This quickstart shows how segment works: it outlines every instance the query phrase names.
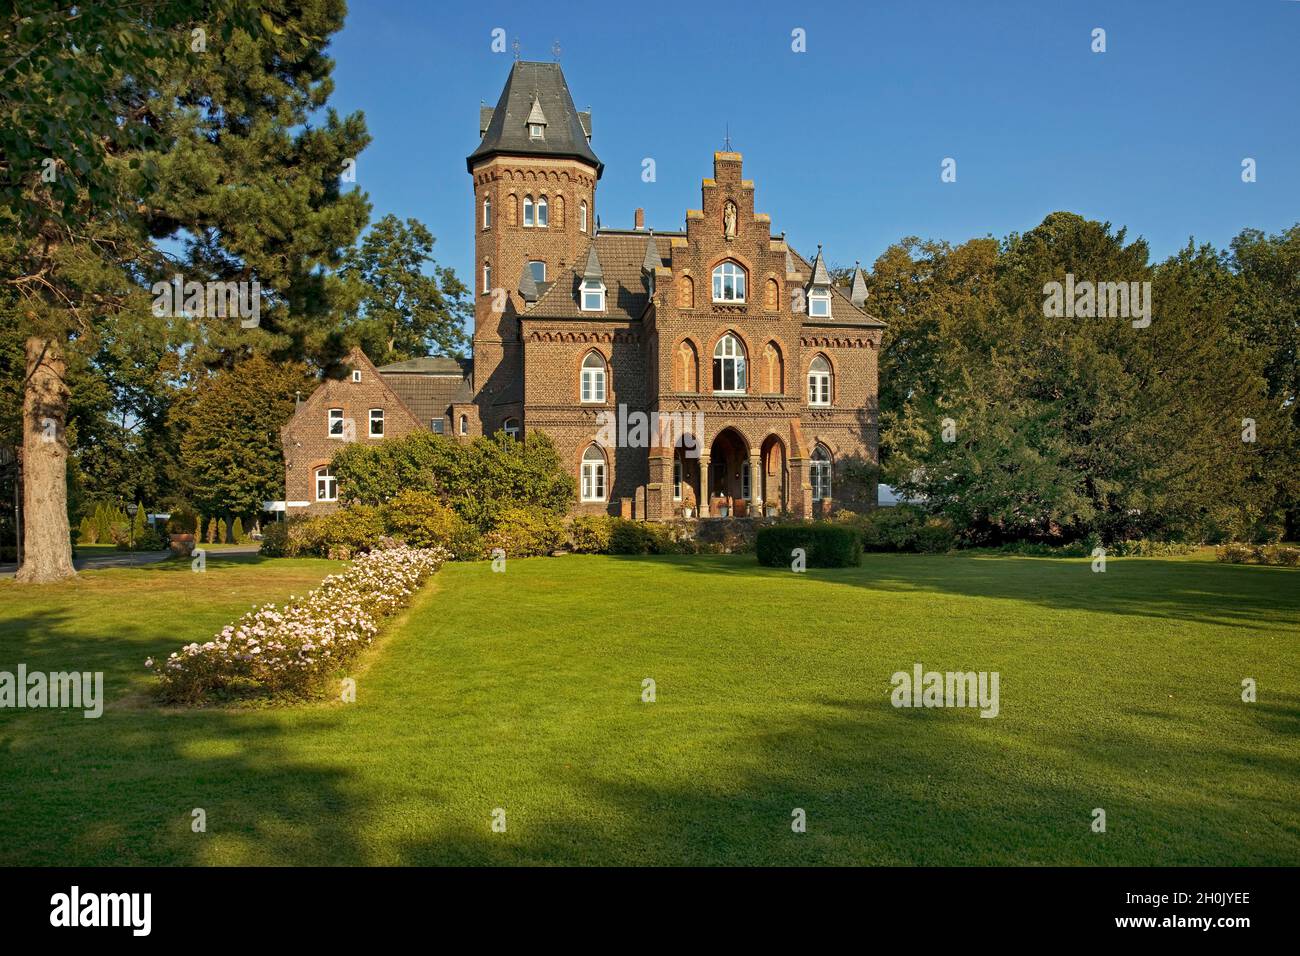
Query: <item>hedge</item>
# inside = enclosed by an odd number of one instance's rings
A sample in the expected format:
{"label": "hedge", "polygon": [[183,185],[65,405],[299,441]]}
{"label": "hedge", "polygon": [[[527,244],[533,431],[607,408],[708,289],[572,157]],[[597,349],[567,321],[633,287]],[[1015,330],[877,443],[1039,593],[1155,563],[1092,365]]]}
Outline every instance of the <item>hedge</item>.
{"label": "hedge", "polygon": [[797,547],[805,550],[807,567],[847,567],[861,565],[862,545],[858,532],[850,527],[824,523],[778,525],[760,529],[757,535],[756,549],[759,563],[773,567],[790,567],[794,559],[792,553]]}

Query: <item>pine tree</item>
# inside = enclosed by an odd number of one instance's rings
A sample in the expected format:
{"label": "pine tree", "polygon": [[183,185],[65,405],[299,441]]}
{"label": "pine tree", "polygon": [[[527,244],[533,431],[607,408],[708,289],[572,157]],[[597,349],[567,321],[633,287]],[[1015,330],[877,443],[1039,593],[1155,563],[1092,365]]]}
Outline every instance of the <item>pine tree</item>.
{"label": "pine tree", "polygon": [[227,526],[225,519],[223,518],[218,523],[216,537],[216,543],[221,544],[228,543]]}
{"label": "pine tree", "polygon": [[243,544],[246,540],[241,518],[236,516],[233,522],[231,533],[233,543],[238,544]]}

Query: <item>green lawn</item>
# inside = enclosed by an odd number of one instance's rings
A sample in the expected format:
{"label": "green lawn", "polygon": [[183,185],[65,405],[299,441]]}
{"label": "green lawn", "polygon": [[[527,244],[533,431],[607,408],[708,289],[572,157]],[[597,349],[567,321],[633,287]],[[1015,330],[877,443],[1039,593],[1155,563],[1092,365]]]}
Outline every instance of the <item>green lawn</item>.
{"label": "green lawn", "polygon": [[[1293,864],[1300,856],[1300,576],[1291,569],[1220,565],[1204,558],[1112,559],[1105,574],[1091,574],[1088,561],[1002,557],[875,555],[856,570],[795,573],[759,568],[750,557],[641,558],[578,557],[510,561],[503,575],[483,563],[447,566],[356,670],[358,702],[163,712],[150,699],[142,659],[209,635],[253,602],[300,593],[333,567],[329,562],[227,558],[194,575],[187,562],[92,573],[51,589],[0,583],[0,670],[104,670],[110,706],[99,721],[60,711],[0,711],[0,864],[669,863],[805,864]],[[1001,715],[982,720],[974,710],[901,710],[889,706],[890,675],[919,661],[928,669],[1000,671]],[[1241,702],[1242,678],[1258,680],[1259,702]],[[807,834],[790,832],[794,807],[807,810]],[[1107,810],[1107,833],[1091,833],[1092,808]],[[207,833],[190,832],[191,809],[207,811]],[[657,682],[657,702],[640,701],[644,677]],[[507,832],[491,832],[492,811],[506,809]]]}

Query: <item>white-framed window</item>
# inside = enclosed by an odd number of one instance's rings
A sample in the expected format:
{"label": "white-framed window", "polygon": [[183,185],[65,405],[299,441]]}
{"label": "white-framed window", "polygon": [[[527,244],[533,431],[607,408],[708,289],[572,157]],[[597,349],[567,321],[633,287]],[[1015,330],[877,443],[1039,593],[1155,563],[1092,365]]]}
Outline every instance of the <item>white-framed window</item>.
{"label": "white-framed window", "polygon": [[468,434],[468,420],[467,415],[462,414],[459,419],[458,429],[459,435],[464,436]]}
{"label": "white-framed window", "polygon": [[528,263],[529,269],[535,282],[540,284],[546,281],[546,262],[539,260],[533,260]]}
{"label": "white-framed window", "polygon": [[751,499],[751,470],[749,461],[743,461],[741,464],[741,497],[747,501]]}
{"label": "white-framed window", "polygon": [[587,220],[588,210],[586,201],[581,201],[579,208],[579,224],[580,232],[587,233]]}
{"label": "white-framed window", "polygon": [[376,438],[382,438],[384,435],[384,410],[380,408],[369,410],[369,437]]}
{"label": "white-framed window", "polygon": [[606,366],[603,357],[595,352],[589,352],[583,361],[581,371],[581,402],[586,403],[604,403],[606,399]]}
{"label": "white-framed window", "polygon": [[827,359],[821,355],[816,355],[811,362],[808,377],[808,404],[826,406],[831,404],[831,367]]}
{"label": "white-framed window", "polygon": [[491,227],[491,221],[492,203],[490,197],[485,197],[483,201],[482,224],[483,228],[487,229]]}
{"label": "white-framed window", "polygon": [[518,419],[512,418],[507,418],[503,424],[503,430],[506,435],[517,440],[520,438],[521,429]]}
{"label": "white-framed window", "polygon": [[328,426],[327,431],[328,437],[341,439],[345,437],[344,409],[340,408],[332,408],[328,410]]}
{"label": "white-framed window", "polygon": [[714,268],[712,275],[712,299],[716,302],[744,302],[746,295],[746,274],[743,268],[733,261],[724,261]]}
{"label": "white-framed window", "polygon": [[542,124],[534,123],[529,125],[529,134],[531,139],[542,139],[544,136],[544,127]]}
{"label": "white-framed window", "polygon": [[362,372],[359,370],[353,370],[352,372],[351,379],[353,383],[360,383],[362,380]]}
{"label": "white-framed window", "polygon": [[811,456],[810,479],[813,501],[820,501],[830,499],[832,490],[831,482],[832,474],[832,462],[829,454],[823,446],[817,445]]}
{"label": "white-framed window", "polygon": [[436,434],[444,434],[445,423],[443,418],[430,419],[430,427],[432,432]]}
{"label": "white-framed window", "polygon": [[584,453],[581,465],[581,500],[585,502],[602,502],[606,500],[606,463],[604,455],[596,445],[592,445]]}
{"label": "white-framed window", "polygon": [[673,500],[678,501],[682,499],[683,467],[683,461],[679,458],[674,458],[673,477]]}
{"label": "white-framed window", "polygon": [[525,195],[523,202],[523,212],[522,225],[526,227],[530,227],[534,225],[534,203],[531,195]]}
{"label": "white-framed window", "polygon": [[337,481],[328,465],[315,469],[315,476],[316,500],[324,502],[337,500]]}
{"label": "white-framed window", "polygon": [[546,197],[538,197],[536,202],[535,213],[536,226],[540,228],[544,228],[548,226],[548,203]]}
{"label": "white-framed window", "polygon": [[581,287],[581,310],[586,311],[605,311],[605,287],[603,283],[596,280],[584,280]]}
{"label": "white-framed window", "polygon": [[746,388],[746,366],[744,350],[739,340],[732,333],[727,333],[719,341],[715,347],[713,358],[713,388],[715,392],[744,392]]}
{"label": "white-framed window", "polygon": [[831,317],[831,295],[829,291],[813,291],[808,294],[808,316],[827,318]]}
{"label": "white-framed window", "polygon": [[492,289],[491,282],[491,267],[489,263],[485,262],[483,266],[482,274],[483,282],[482,291],[485,293],[490,293]]}

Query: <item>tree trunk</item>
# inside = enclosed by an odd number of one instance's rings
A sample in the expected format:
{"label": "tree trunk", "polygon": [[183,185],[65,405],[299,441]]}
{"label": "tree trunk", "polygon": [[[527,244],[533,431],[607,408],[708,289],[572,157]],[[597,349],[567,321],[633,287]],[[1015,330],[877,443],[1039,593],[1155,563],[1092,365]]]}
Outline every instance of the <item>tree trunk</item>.
{"label": "tree trunk", "polygon": [[26,340],[26,379],[23,416],[23,482],[24,546],[23,562],[16,575],[17,581],[37,583],[53,582],[74,576],[67,509],[67,466],[68,450],[65,433],[70,395],[65,379],[66,365],[60,344],[52,339],[34,336]]}

